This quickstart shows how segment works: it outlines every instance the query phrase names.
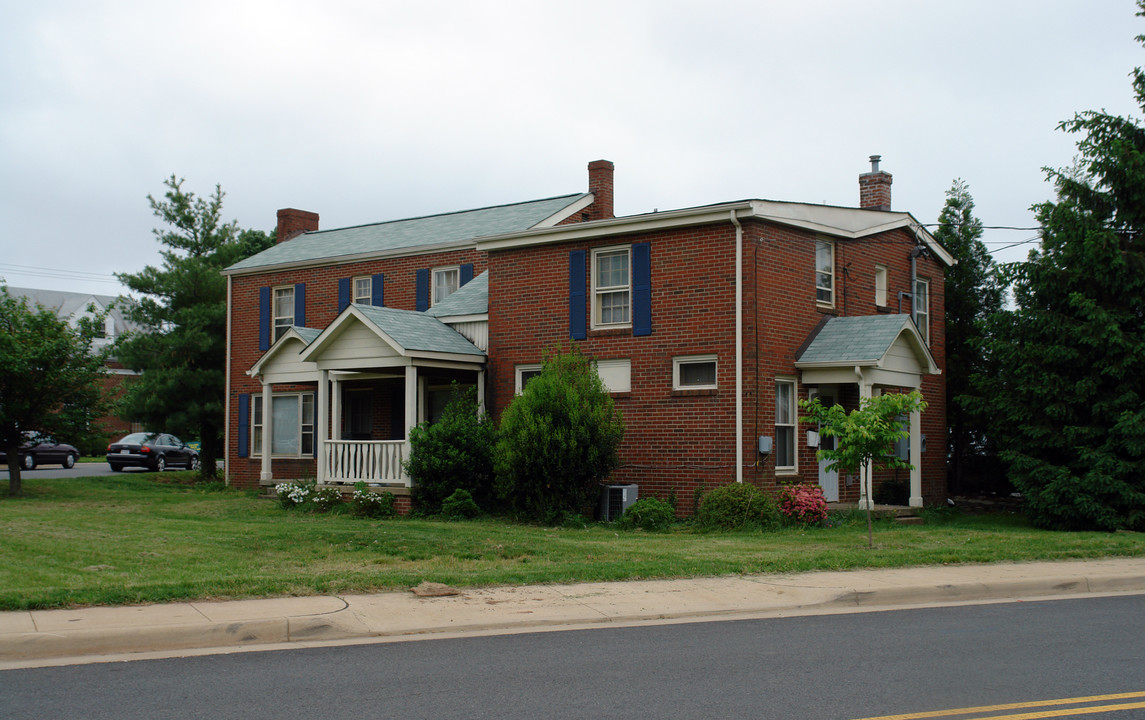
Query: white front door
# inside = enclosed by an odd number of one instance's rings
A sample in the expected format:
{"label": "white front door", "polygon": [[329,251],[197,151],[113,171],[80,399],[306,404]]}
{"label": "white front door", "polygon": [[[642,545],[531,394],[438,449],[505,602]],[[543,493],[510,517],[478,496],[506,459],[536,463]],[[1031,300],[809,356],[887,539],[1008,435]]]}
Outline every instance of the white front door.
{"label": "white front door", "polygon": [[[827,470],[829,461],[819,460],[819,468],[818,481],[827,502],[839,502],[838,470]],[[820,433],[819,440],[819,450],[836,449],[837,438],[833,436],[827,436]],[[827,408],[835,404],[834,397],[827,395],[819,395],[820,403]]]}

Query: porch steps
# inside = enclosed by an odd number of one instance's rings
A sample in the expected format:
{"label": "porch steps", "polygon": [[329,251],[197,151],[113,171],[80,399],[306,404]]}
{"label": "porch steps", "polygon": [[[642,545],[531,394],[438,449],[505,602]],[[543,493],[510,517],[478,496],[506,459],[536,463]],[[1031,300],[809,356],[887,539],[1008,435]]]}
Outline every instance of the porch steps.
{"label": "porch steps", "polygon": [[[876,505],[872,509],[872,516],[876,518],[884,518],[893,517],[896,524],[924,524],[924,519],[918,514],[921,508],[893,505]],[[828,503],[828,510],[858,510],[858,503],[837,502],[839,503]]]}

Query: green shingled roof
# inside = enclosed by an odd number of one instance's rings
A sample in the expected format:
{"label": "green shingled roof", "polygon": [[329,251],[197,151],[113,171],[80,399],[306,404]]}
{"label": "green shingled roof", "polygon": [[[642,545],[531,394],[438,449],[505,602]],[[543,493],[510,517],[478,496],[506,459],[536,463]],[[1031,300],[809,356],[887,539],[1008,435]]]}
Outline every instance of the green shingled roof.
{"label": "green shingled roof", "polygon": [[389,308],[355,304],[354,308],[361,312],[364,317],[396,342],[406,351],[416,351],[485,356],[483,352],[458,332],[426,313]]}
{"label": "green shingled roof", "polygon": [[408,249],[470,242],[476,237],[528,230],[584,198],[585,194],[574,194],[540,200],[346,228],[305,233],[230,266],[226,272],[233,272],[353,256],[360,256]]}
{"label": "green shingled roof", "polygon": [[488,272],[486,271],[475,277],[444,300],[430,308],[426,313],[436,317],[483,315],[488,312]]}
{"label": "green shingled roof", "polygon": [[808,363],[871,364],[881,359],[911,321],[909,315],[893,314],[830,318],[797,359],[797,363]]}

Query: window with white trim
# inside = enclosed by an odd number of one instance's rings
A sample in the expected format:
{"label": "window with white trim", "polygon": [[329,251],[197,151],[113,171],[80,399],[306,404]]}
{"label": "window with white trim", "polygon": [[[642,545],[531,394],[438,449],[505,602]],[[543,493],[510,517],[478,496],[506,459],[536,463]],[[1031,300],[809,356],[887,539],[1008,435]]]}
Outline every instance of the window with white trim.
{"label": "window with white trim", "polygon": [[631,392],[631,361],[627,359],[609,359],[607,360],[597,360],[596,365],[597,373],[608,392],[612,393]]}
{"label": "window with white trim", "polygon": [[515,366],[515,393],[521,393],[530,381],[541,374],[542,368],[542,364],[524,364]]}
{"label": "window with white trim", "polygon": [[888,273],[886,266],[875,265],[875,304],[880,307],[885,307],[887,303]]}
{"label": "window with white trim", "polygon": [[352,281],[353,285],[352,290],[352,302],[356,304],[372,305],[372,276],[361,276],[359,277],[354,277]]}
{"label": "window with white trim", "polygon": [[776,403],[775,424],[776,437],[774,445],[775,461],[776,472],[795,472],[797,463],[796,450],[796,425],[797,421],[796,406],[796,384],[794,380],[777,378],[775,384],[775,399]]}
{"label": "window with white trim", "polygon": [[450,295],[457,291],[460,285],[460,266],[452,266],[454,267],[437,268],[433,270],[433,281],[431,305],[435,305],[444,300]]}
{"label": "window with white trim", "polygon": [[594,249],[592,253],[592,327],[623,327],[631,325],[631,246]]}
{"label": "window with white trim", "polygon": [[834,306],[834,243],[828,240],[816,239],[816,300],[819,305]]}
{"label": "window with white trim", "polygon": [[706,355],[681,356],[673,358],[673,390],[712,389],[717,389],[717,357],[714,353]]}
{"label": "window with white trim", "polygon": [[[313,455],[315,438],[315,410],[313,393],[285,393],[273,395],[271,399],[272,411],[271,448],[272,456],[291,457],[307,457]],[[264,440],[264,428],[262,395],[251,395],[251,456],[262,455]]]}
{"label": "window with white trim", "polygon": [[271,321],[272,341],[277,341],[288,330],[294,325],[295,315],[295,288],[291,286],[273,288],[273,308]]}
{"label": "window with white trim", "polygon": [[929,345],[930,341],[929,334],[929,281],[924,279],[916,279],[914,303],[916,323],[918,330],[924,341]]}

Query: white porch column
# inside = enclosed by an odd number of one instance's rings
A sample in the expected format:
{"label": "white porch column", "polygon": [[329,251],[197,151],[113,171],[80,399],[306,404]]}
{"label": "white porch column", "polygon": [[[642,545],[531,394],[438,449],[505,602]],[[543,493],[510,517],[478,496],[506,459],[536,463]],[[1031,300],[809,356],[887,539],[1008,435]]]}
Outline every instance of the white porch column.
{"label": "white porch column", "polygon": [[342,393],[340,376],[335,374],[330,374],[331,387],[330,410],[331,433],[328,439],[339,440],[343,439],[342,434],[342,413],[341,409]]}
{"label": "white porch column", "polygon": [[[858,506],[861,509],[873,508],[873,462],[867,462],[860,469],[860,496]],[[872,387],[860,368],[856,367],[856,372],[859,377],[858,381],[860,401],[869,400],[872,396]]]}
{"label": "white porch column", "polygon": [[272,395],[272,385],[263,379],[262,386],[262,421],[261,466],[260,479],[266,481],[273,480],[271,461],[273,430]]}
{"label": "white porch column", "polygon": [[418,407],[419,403],[418,392],[419,386],[417,368],[412,365],[407,365],[405,369],[405,409],[406,441],[408,442],[410,438],[410,431],[417,425],[418,419]]}
{"label": "white porch column", "polygon": [[327,442],[329,438],[329,410],[330,402],[329,379],[329,371],[322,368],[319,372],[317,395],[317,427],[316,431],[317,439],[317,467],[316,478],[319,485],[327,480]]}
{"label": "white porch column", "polygon": [[480,369],[477,374],[477,383],[478,417],[485,415],[485,369]]}
{"label": "white porch column", "polygon": [[910,473],[910,488],[909,507],[923,507],[923,498],[921,492],[921,413],[913,410],[910,414],[909,461],[912,466]]}

